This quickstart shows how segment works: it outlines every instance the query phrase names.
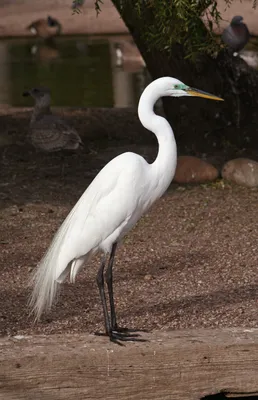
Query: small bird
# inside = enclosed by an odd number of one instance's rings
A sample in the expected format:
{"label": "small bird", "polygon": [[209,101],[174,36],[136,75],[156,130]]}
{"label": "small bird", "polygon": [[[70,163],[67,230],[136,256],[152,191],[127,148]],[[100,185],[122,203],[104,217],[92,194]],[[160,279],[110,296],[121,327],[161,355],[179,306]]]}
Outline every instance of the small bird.
{"label": "small bird", "polygon": [[229,50],[233,52],[233,53],[237,53],[245,47],[245,46],[248,42],[250,38],[250,34],[247,26],[243,21],[243,17],[241,16],[234,16],[231,21],[231,22],[229,26],[225,28],[222,34],[222,41],[228,46]]}
{"label": "small bird", "polygon": [[[143,126],[154,133],[158,141],[159,148],[156,160],[151,165],[140,155],[130,152],[123,153],[112,160],[100,171],[70,212],[57,232],[47,252],[40,262],[32,280],[34,286],[30,301],[30,307],[35,314],[35,318],[39,319],[43,311],[50,309],[55,297],[58,285],[69,275],[73,283],[77,274],[96,252],[102,252],[102,261],[96,277],[103,309],[105,328],[105,334],[114,342],[121,345],[123,341],[142,341],[137,334],[129,333],[134,331],[118,326],[117,321],[113,293],[113,274],[112,270],[117,247],[125,236],[135,225],[142,215],[146,213],[154,202],[161,197],[171,183],[175,172],[177,161],[177,148],[173,131],[166,119],[155,114],[153,110],[154,105],[159,98],[165,96],[177,97],[186,96],[196,96],[214,100],[223,100],[218,97],[190,87],[186,85],[177,79],[169,77],[163,77],[154,81],[147,86],[141,96],[138,108],[138,116]],[[105,280],[107,285],[110,310],[109,314],[104,288]],[[104,278],[104,272],[107,261],[107,269]]]}
{"label": "small bird", "polygon": [[47,88],[33,88],[30,90],[23,92],[23,96],[32,96],[35,101],[35,105],[32,114],[30,122],[30,129],[29,138],[33,146],[38,149],[48,152],[53,152],[63,150],[77,150],[83,143],[79,135],[75,129],[70,127],[64,120],[57,116],[53,115],[50,108],[51,98],[50,90]]}
{"label": "small bird", "polygon": [[39,19],[35,21],[32,22],[26,29],[31,31],[32,34],[40,37],[44,39],[49,39],[54,37],[60,34],[61,32],[61,26],[60,22],[56,19],[55,19],[50,16],[49,16],[45,19]]}

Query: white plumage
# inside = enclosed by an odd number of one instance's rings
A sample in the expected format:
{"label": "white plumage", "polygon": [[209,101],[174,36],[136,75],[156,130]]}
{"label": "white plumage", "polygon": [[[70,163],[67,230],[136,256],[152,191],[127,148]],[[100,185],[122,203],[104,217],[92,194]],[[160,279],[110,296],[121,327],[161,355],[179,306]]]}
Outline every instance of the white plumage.
{"label": "white plumage", "polygon": [[[144,158],[139,155],[130,152],[122,154],[112,160],[102,169],[77,202],[57,232],[46,254],[41,261],[33,279],[34,287],[30,304],[38,320],[43,311],[50,308],[55,298],[58,283],[61,283],[70,273],[70,280],[74,282],[76,275],[95,252],[100,251],[106,255],[115,252],[115,247],[148,209],[166,190],[174,176],[177,158],[176,145],[172,129],[167,121],[153,112],[153,107],[158,98],[162,96],[198,96],[221,100],[217,97],[192,89],[176,79],[168,77],[164,77],[153,82],[146,88],[141,97],[138,110],[139,117],[143,125],[154,132],[159,142],[159,150],[157,158],[152,164],[148,164]],[[111,309],[111,320],[107,320],[105,313],[106,305],[102,303],[104,312],[106,333],[113,340],[133,340],[135,336],[118,333],[116,318],[112,309],[113,297],[110,299]],[[103,264],[98,274],[99,278],[103,277]],[[112,275],[111,282],[107,281],[108,287],[112,292]],[[108,268],[112,270],[113,259],[111,260]],[[99,287],[101,294],[101,281]],[[112,297],[114,293],[108,293]]]}

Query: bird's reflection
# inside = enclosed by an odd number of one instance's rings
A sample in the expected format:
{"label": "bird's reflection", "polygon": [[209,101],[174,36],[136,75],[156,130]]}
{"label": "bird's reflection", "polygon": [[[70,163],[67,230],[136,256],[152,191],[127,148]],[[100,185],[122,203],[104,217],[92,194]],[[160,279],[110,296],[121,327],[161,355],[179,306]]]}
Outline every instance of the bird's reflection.
{"label": "bird's reflection", "polygon": [[52,40],[53,41],[45,41],[42,43],[38,43],[33,45],[30,50],[32,55],[38,60],[42,63],[49,63],[60,58],[60,52],[57,47],[56,43]]}
{"label": "bird's reflection", "polygon": [[124,70],[128,72],[136,72],[140,70],[145,67],[145,63],[136,45],[133,41],[126,40],[120,41],[114,44],[115,51],[116,57],[116,62],[115,60],[116,67],[120,67]]}

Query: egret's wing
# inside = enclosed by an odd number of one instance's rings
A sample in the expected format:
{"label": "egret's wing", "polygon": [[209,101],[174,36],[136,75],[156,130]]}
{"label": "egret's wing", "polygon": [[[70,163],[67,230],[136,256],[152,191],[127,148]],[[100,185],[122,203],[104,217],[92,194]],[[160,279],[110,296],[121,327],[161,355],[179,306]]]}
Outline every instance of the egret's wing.
{"label": "egret's wing", "polygon": [[[126,153],[113,160],[107,165],[100,172],[78,201],[59,229],[58,234],[62,235],[62,239],[59,246],[59,259],[60,271],[58,267],[56,278],[57,279],[64,265],[75,258],[79,258],[98,246],[129,218],[136,208],[140,198],[141,192],[144,192],[145,181],[142,177],[141,169],[146,161],[141,157],[131,153]],[[127,160],[129,159],[134,162],[128,163]],[[138,190],[140,185],[142,185],[142,190]]]}
{"label": "egret's wing", "polygon": [[30,304],[38,319],[45,308],[50,308],[53,302],[57,288],[56,282],[61,275],[65,276],[64,272],[68,265],[74,260],[91,253],[92,251],[96,251],[101,243],[124,224],[135,210],[141,200],[141,196],[145,189],[145,184],[146,180],[144,175],[146,162],[142,157],[132,153],[126,153],[115,158],[103,168],[83,194],[64,221],[55,236],[46,254],[41,261],[33,279],[34,287]]}

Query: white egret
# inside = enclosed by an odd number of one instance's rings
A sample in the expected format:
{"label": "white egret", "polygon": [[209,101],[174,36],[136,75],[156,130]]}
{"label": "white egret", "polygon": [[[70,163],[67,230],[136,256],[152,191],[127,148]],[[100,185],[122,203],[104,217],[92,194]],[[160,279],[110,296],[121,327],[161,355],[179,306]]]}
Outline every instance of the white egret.
{"label": "white egret", "polygon": [[[158,99],[163,96],[196,96],[214,100],[223,100],[218,97],[190,87],[175,78],[167,77],[162,77],[149,84],[142,94],[139,102],[138,111],[139,118],[143,126],[153,132],[157,137],[159,148],[156,160],[151,165],[140,155],[130,152],[123,153],[112,160],[101,170],[80,198],[64,221],[54,237],[51,245],[41,261],[33,278],[34,287],[31,298],[30,305],[38,320],[45,309],[50,309],[55,297],[58,283],[62,283],[68,274],[73,283],[77,274],[95,252],[101,252],[103,257],[97,276],[97,282],[103,309],[105,325],[105,333],[113,342],[137,340],[137,335],[130,334],[126,328],[120,328],[117,324],[113,294],[112,269],[117,246],[123,238],[157,199],[161,197],[171,183],[175,172],[177,160],[177,148],[173,131],[166,119],[154,113],[153,106]],[[109,259],[105,276],[109,296],[110,312],[109,316],[104,287],[104,270],[109,255]]]}

